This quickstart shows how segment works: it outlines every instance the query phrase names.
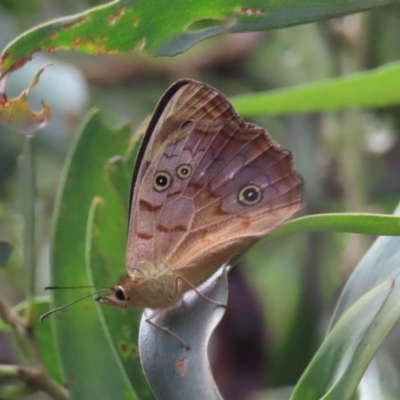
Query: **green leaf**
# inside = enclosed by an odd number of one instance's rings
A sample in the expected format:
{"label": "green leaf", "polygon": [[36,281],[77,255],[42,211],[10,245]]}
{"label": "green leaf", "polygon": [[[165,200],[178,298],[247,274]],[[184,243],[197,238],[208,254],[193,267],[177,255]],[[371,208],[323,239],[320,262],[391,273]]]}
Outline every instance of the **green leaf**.
{"label": "green leaf", "polygon": [[[86,257],[86,239],[87,219],[93,198],[99,196],[108,199],[109,191],[105,178],[104,169],[108,160],[124,154],[129,145],[130,126],[126,126],[114,131],[104,125],[97,112],[92,111],[87,118],[69,153],[62,177],[56,203],[51,254],[53,285],[60,286],[90,285],[85,265]],[[85,300],[72,307],[57,313],[52,316],[56,334],[58,348],[65,376],[71,395],[71,399],[102,398],[135,399],[136,397],[122,375],[120,369],[98,317],[95,304],[90,300]],[[80,291],[76,290],[55,290],[53,296],[54,306],[58,307],[78,299]],[[122,264],[119,271],[123,272],[124,268]],[[107,282],[108,287],[115,282]],[[119,269],[118,265],[111,267]]]}
{"label": "green leaf", "polygon": [[375,214],[337,213],[335,214],[319,214],[306,216],[289,221],[273,232],[258,242],[256,246],[263,243],[296,233],[305,232],[341,232],[374,235],[400,236],[400,216]]}
{"label": "green leaf", "polygon": [[351,399],[366,368],[383,340],[389,332],[400,316],[400,287],[398,278],[385,281],[362,297],[346,312],[326,338],[296,387],[290,400],[316,400],[321,399],[328,400],[347,400]]}
{"label": "green leaf", "polygon": [[[400,266],[398,261],[400,254],[400,236],[395,237],[379,237],[358,265],[348,282],[341,296],[332,319],[331,330],[299,382],[292,396],[291,400],[306,399],[346,400],[351,398],[373,357],[387,335],[400,318],[400,287],[399,283]],[[395,214],[400,215],[400,205]]]}
{"label": "green leaf", "polygon": [[4,72],[18,68],[28,61],[36,51],[55,51],[61,49],[75,49],[91,54],[114,53],[140,48],[156,55],[174,55],[185,51],[199,41],[211,36],[226,33],[255,31],[280,28],[339,16],[385,6],[399,4],[399,0],[333,0],[326,2],[311,0],[282,0],[278,2],[271,0],[215,0],[211,3],[207,0],[181,0],[172,6],[170,1],[164,0],[151,1],[147,0],[117,0],[85,11],[78,14],[45,23],[22,34],[5,48],[0,59],[0,69]]}
{"label": "green leaf", "polygon": [[234,97],[230,99],[236,110],[243,116],[251,116],[263,114],[282,114],[304,112],[314,112],[356,107],[383,107],[400,103],[400,92],[397,84],[400,80],[400,63],[393,63],[370,71],[357,73],[347,76],[329,79],[309,84],[305,84],[295,87],[276,90],[267,92],[255,93]]}
{"label": "green leaf", "polygon": [[[342,292],[339,300],[336,306],[331,322],[331,328],[351,305],[366,293],[384,281],[395,277],[400,271],[400,265],[399,261],[400,253],[400,234],[394,237],[379,237],[374,243],[360,262],[347,282],[345,287]],[[400,219],[400,204],[393,214]]]}
{"label": "green leaf", "polygon": [[0,241],[0,267],[2,267],[6,266],[12,251],[12,245],[9,243],[5,241]]}

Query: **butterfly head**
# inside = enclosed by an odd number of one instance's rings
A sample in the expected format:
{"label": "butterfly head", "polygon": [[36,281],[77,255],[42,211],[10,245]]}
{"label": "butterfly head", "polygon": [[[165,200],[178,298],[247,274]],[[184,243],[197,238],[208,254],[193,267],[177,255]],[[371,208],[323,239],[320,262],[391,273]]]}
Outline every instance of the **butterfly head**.
{"label": "butterfly head", "polygon": [[105,303],[121,308],[143,308],[138,304],[137,297],[135,294],[134,286],[132,278],[127,276],[122,279],[119,284],[112,288],[104,295],[97,297],[95,300],[101,303]]}

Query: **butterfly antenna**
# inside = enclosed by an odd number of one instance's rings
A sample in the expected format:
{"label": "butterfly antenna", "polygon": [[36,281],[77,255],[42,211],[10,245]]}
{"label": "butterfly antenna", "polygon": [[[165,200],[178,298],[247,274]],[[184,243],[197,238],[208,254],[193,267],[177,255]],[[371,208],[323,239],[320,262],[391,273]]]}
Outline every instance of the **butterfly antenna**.
{"label": "butterfly antenna", "polygon": [[92,288],[96,288],[95,286],[91,285],[87,285],[85,286],[49,286],[45,287],[45,290],[50,290],[67,289],[75,289]]}
{"label": "butterfly antenna", "polygon": [[[98,293],[110,290],[109,288],[103,288],[89,294],[88,294],[69,303],[56,308],[49,311],[40,316],[40,321],[42,321],[50,315],[54,313],[70,306],[84,299],[94,295]],[[60,288],[64,289],[68,287],[60,287]],[[53,288],[59,288],[57,287],[50,287]]]}

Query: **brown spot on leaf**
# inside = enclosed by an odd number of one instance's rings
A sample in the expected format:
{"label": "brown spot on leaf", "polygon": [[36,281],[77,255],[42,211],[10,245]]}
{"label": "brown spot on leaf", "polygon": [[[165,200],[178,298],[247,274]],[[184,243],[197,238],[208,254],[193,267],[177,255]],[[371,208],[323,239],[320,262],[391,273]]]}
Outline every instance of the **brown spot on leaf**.
{"label": "brown spot on leaf", "polygon": [[57,38],[58,34],[57,32],[53,32],[50,34],[50,38],[53,40],[55,40]]}
{"label": "brown spot on leaf", "polygon": [[175,360],[175,367],[177,372],[182,376],[184,376],[186,372],[187,366],[189,361],[187,357],[184,358]]}
{"label": "brown spot on leaf", "polygon": [[128,352],[128,347],[126,343],[120,343],[120,347],[119,345],[122,354],[126,356]]}
{"label": "brown spot on leaf", "polygon": [[253,16],[258,15],[262,15],[266,13],[263,10],[259,9],[244,7],[240,7],[236,9],[237,13],[244,15]]}
{"label": "brown spot on leaf", "polygon": [[[25,65],[26,63],[32,59],[32,56],[30,56],[17,61],[13,61],[15,62],[8,68],[7,72],[9,71],[13,71],[18,69]],[[40,50],[38,49],[37,49],[33,51],[32,54]]]}
{"label": "brown spot on leaf", "polygon": [[66,29],[71,29],[81,25],[89,21],[90,21],[91,18],[89,14],[88,15],[78,18],[75,20],[71,22],[64,24],[63,28]]}
{"label": "brown spot on leaf", "polygon": [[109,19],[109,23],[110,25],[114,25],[124,14],[126,9],[124,8],[126,7],[122,7],[118,12],[112,15]]}
{"label": "brown spot on leaf", "polygon": [[133,344],[131,345],[127,343],[123,342],[119,343],[119,348],[122,355],[122,356],[126,357],[133,356],[137,356],[138,352],[137,346]]}
{"label": "brown spot on leaf", "polygon": [[51,53],[52,52],[58,51],[59,49],[59,47],[57,46],[53,46],[49,48],[48,51],[49,52]]}
{"label": "brown spot on leaf", "polygon": [[75,38],[73,41],[73,46],[71,47],[75,48],[79,46],[83,41],[83,38],[77,37],[79,38]]}
{"label": "brown spot on leaf", "polygon": [[130,351],[133,356],[137,356],[138,354],[138,349],[136,345],[132,344],[130,348]]}
{"label": "brown spot on leaf", "polygon": [[2,69],[6,60],[9,58],[10,58],[10,53],[5,53],[2,57],[0,61],[0,68]]}
{"label": "brown spot on leaf", "polygon": [[138,23],[138,19],[136,18],[134,18],[132,22],[133,24],[133,26],[137,27]]}

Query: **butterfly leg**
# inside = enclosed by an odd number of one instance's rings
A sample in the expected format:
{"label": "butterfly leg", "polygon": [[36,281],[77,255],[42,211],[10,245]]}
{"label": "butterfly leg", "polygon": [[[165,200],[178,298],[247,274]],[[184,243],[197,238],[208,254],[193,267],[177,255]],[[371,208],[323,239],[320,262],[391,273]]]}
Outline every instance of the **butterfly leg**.
{"label": "butterfly leg", "polygon": [[173,337],[180,342],[185,349],[186,351],[190,350],[190,346],[187,345],[185,341],[167,327],[162,326],[150,320],[153,318],[158,315],[160,311],[159,310],[155,310],[149,317],[145,318],[146,323],[147,322],[156,328],[157,328],[165,332]]}
{"label": "butterfly leg", "polygon": [[221,303],[214,300],[206,296],[199,291],[198,291],[196,287],[190,283],[187,279],[180,275],[177,275],[176,280],[176,287],[175,285],[176,290],[178,289],[177,287],[179,279],[185,283],[188,286],[200,297],[209,302],[221,307],[226,308],[227,308],[227,304]]}

